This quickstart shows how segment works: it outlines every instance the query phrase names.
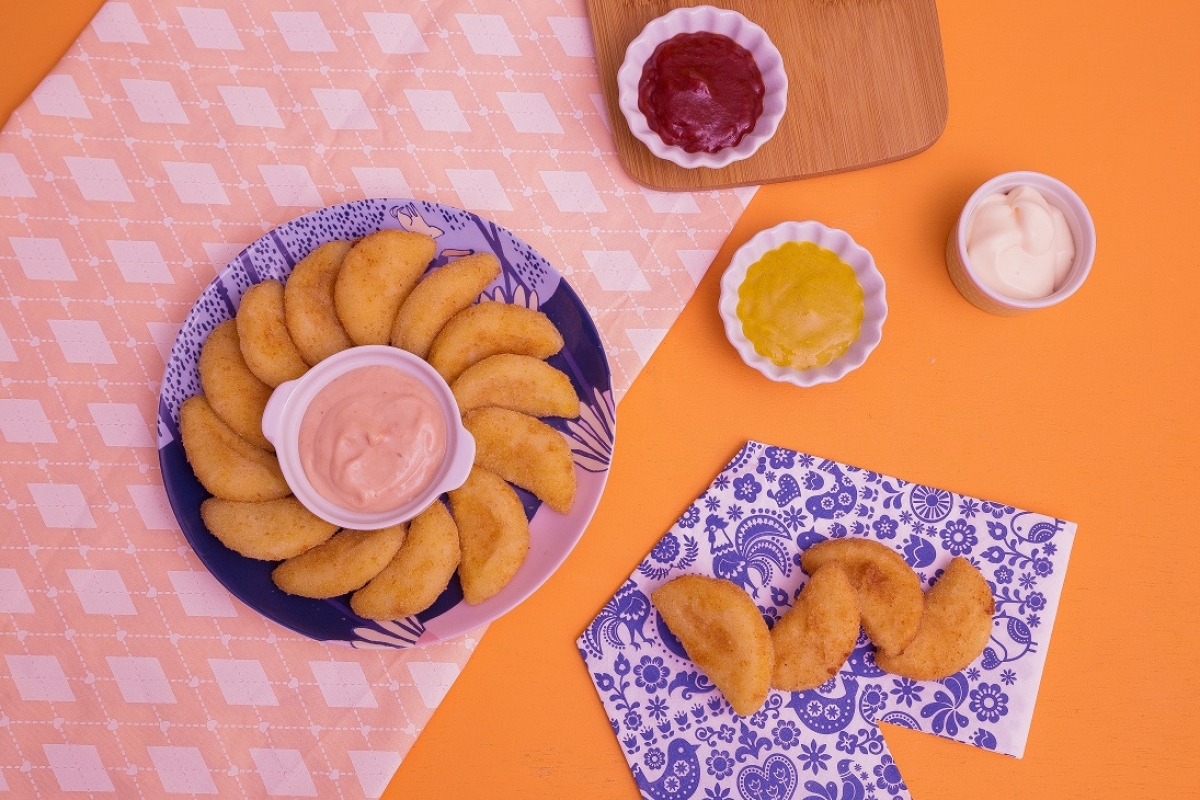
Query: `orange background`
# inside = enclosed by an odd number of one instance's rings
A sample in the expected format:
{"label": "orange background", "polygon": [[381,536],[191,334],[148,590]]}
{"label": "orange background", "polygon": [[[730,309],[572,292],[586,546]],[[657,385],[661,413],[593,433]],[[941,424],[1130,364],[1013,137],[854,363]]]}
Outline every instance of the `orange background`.
{"label": "orange background", "polygon": [[[884,733],[914,798],[1174,798],[1200,792],[1200,759],[1193,750],[1200,724],[1196,503],[1200,493],[1200,333],[1200,156],[1199,7],[1189,0],[1153,3],[942,0],[939,7],[951,104],[948,128],[934,148],[909,160],[856,173],[764,187],[730,235],[699,290],[619,407],[618,444],[604,501],[578,548],[545,587],[494,626],[395,776],[385,796],[634,798],[638,794],[573,641],[665,530],[749,437],[1068,519],[1079,525],[1026,755],[1020,761],[890,726]],[[845,229],[872,252],[888,283],[889,314],[882,342],[865,366],[836,384],[806,390],[772,383],[742,364],[724,338],[716,310],[719,277],[734,250],[760,229],[788,219],[811,218]],[[984,179],[1015,168],[1048,172],[1072,186],[1090,207],[1098,232],[1098,255],[1089,282],[1063,306],[1019,318],[992,317],[968,305],[949,283],[941,256],[945,237],[964,200]],[[0,118],[6,118],[64,52],[101,3],[89,0],[28,4],[5,0],[0,15]]]}

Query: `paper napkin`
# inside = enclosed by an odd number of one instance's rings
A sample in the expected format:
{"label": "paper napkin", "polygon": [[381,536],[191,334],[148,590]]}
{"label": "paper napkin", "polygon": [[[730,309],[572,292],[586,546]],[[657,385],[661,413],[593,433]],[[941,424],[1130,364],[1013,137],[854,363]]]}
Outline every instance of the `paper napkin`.
{"label": "paper napkin", "polygon": [[[577,641],[642,795],[653,800],[795,798],[799,800],[851,800],[908,798],[908,790],[876,723],[887,722],[1017,757],[1023,755],[1076,525],[1066,521],[751,441],[660,540]],[[964,556],[980,569],[992,588],[996,606],[991,638],[982,656],[964,670],[941,681],[919,682],[885,673],[874,664],[873,647],[864,636],[838,675],[816,690],[792,693],[773,691],[760,711],[741,718],[691,661],[652,607],[650,592],[677,575],[692,573],[727,578],[747,590],[771,625],[785,613],[808,577],[799,568],[801,551],[822,540],[842,537],[874,538],[897,551],[917,571],[926,589],[953,557]]]}

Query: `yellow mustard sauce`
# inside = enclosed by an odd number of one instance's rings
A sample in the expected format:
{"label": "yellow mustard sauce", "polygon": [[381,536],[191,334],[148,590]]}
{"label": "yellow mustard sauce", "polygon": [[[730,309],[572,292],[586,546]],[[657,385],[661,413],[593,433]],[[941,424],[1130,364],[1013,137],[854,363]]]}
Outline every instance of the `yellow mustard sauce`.
{"label": "yellow mustard sauce", "polygon": [[823,366],[842,355],[859,336],[863,318],[863,291],[852,268],[832,251],[810,242],[789,242],[763,255],[749,267],[739,291],[739,300],[736,311],[746,336],[759,354],[778,365],[802,370]]}

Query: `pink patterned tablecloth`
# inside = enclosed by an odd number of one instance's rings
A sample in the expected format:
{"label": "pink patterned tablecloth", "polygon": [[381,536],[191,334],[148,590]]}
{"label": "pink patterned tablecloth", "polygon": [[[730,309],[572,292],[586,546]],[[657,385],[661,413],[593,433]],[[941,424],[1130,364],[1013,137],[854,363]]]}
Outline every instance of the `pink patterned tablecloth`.
{"label": "pink patterned tablecloth", "polygon": [[319,644],[276,626],[231,597],[202,566],[179,531],[161,484],[153,429],[159,383],[176,331],[201,290],[236,252],[268,230],[317,207],[370,196],[412,197],[456,205],[493,219],[528,241],[565,275],[590,308],[606,343],[618,396],[627,389],[695,288],[753,191],[666,195],[639,188],[621,171],[609,133],[583,0],[521,0],[517,3],[268,0],[110,1],[0,134],[0,540],[0,790],[22,798],[89,792],[124,797],[172,795],[377,797],[465,663],[482,631],[457,641],[406,651],[361,651]]}

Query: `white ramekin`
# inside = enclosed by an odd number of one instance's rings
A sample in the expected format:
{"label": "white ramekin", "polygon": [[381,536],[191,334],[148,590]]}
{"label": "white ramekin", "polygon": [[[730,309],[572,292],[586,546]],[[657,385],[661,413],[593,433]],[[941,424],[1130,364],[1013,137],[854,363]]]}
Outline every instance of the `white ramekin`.
{"label": "white ramekin", "polygon": [[[969,198],[949,234],[946,250],[946,263],[951,280],[962,295],[977,308],[998,315],[1013,316],[1054,305],[1068,298],[1080,288],[1089,274],[1096,253],[1096,233],[1094,223],[1086,206],[1076,193],[1059,180],[1041,173],[1029,171],[1017,171],[1002,174],[984,183]],[[1016,299],[998,293],[979,280],[972,270],[967,253],[967,239],[972,218],[982,199],[993,193],[1004,193],[1023,185],[1028,185],[1038,190],[1048,202],[1063,212],[1074,242],[1075,258],[1071,268],[1062,284],[1050,296],[1034,299]]]}
{"label": "white ramekin", "polygon": [[[474,460],[475,444],[473,437],[463,426],[457,404],[445,380],[425,361],[401,349],[382,344],[353,347],[326,358],[298,379],[286,382],[275,389],[265,409],[262,425],[264,434],[274,445],[284,477],[296,498],[314,514],[331,523],[356,530],[373,530],[399,524],[415,517],[443,493],[459,487],[466,480]],[[352,370],[368,366],[390,366],[416,379],[430,391],[438,401],[446,424],[447,440],[443,463],[431,481],[420,494],[401,506],[384,512],[369,513],[343,508],[318,493],[307,477],[299,455],[299,436],[302,419],[314,397],[334,379]]]}
{"label": "white ramekin", "polygon": [[[618,103],[630,130],[654,155],[686,168],[704,167],[719,168],[749,157],[774,135],[787,106],[788,79],[780,53],[762,28],[737,12],[708,6],[678,8],[649,22],[627,48],[624,61],[618,71]],[[700,152],[690,153],[679,147],[667,145],[649,126],[638,106],[640,78],[645,64],[659,44],[681,33],[692,33],[702,31],[724,34],[751,52],[761,73],[764,85],[763,111],[752,130],[746,134],[737,146],[725,148],[715,153]]]}
{"label": "white ramekin", "polygon": [[[862,365],[881,339],[882,327],[887,315],[885,282],[870,253],[859,245],[844,231],[828,227],[816,221],[785,222],[758,233],[736,251],[722,278],[719,308],[727,337],[745,363],[771,379],[806,387],[835,381]],[[812,242],[837,254],[840,259],[852,268],[863,291],[863,318],[859,336],[843,354],[824,366],[802,370],[778,365],[756,352],[753,345],[745,335],[737,310],[739,289],[745,278],[748,268],[766,253],[789,242]]]}

